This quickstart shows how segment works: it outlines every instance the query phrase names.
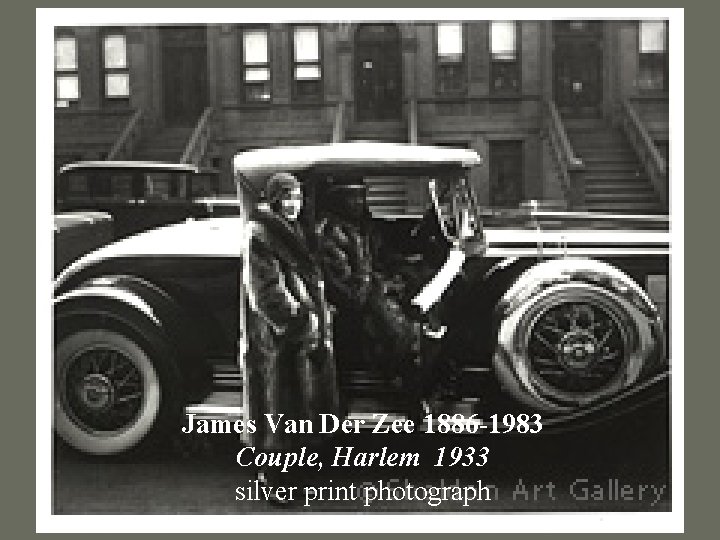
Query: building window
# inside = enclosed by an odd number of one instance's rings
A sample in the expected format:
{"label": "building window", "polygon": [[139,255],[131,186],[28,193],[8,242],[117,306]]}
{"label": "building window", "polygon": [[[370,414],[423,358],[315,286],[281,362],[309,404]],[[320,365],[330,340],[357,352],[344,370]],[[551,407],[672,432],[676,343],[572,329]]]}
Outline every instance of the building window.
{"label": "building window", "polygon": [[318,26],[299,26],[293,28],[293,97],[299,100],[308,100],[317,99],[322,96],[322,74],[320,54],[320,35]]}
{"label": "building window", "polygon": [[491,60],[490,87],[492,93],[514,93],[520,91],[520,66],[517,43],[517,23],[513,21],[492,21],[490,27],[490,42]]}
{"label": "building window", "polygon": [[128,101],[130,94],[130,86],[128,65],[127,58],[127,50],[126,35],[113,32],[104,35],[102,39],[102,56],[104,95],[106,99],[116,101]]}
{"label": "building window", "polygon": [[667,21],[640,21],[639,28],[639,71],[638,84],[641,91],[662,91],[667,89]]}
{"label": "building window", "polygon": [[462,23],[438,23],[436,27],[436,44],[437,50],[436,73],[436,88],[438,94],[451,94],[464,93],[466,89],[466,78],[464,35]]}
{"label": "building window", "polygon": [[242,31],[242,44],[244,101],[249,102],[269,102],[271,98],[271,76],[269,58],[268,33],[265,29],[247,29]]}
{"label": "building window", "polygon": [[55,38],[55,99],[57,107],[69,107],[77,103],[80,97],[80,92],[77,51],[77,41],[74,36],[64,35]]}
{"label": "building window", "polygon": [[523,180],[523,141],[491,141],[489,146],[490,176],[490,202],[492,207],[507,208],[517,208],[524,197]]}

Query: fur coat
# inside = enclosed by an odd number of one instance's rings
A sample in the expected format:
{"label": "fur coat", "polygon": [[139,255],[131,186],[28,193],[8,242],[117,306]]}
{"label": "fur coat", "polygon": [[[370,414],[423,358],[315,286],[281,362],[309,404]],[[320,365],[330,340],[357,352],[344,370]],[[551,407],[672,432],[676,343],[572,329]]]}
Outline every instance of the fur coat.
{"label": "fur coat", "polygon": [[[244,401],[247,419],[255,420],[256,432],[247,436],[247,443],[263,449],[286,450],[313,443],[313,436],[285,434],[285,420],[309,419],[319,427],[319,413],[338,413],[338,382],[332,346],[332,329],[331,312],[326,301],[320,269],[309,251],[299,228],[268,210],[258,209],[252,217],[248,262],[244,277],[248,303],[246,326],[248,339],[248,350],[245,356]],[[265,413],[284,415],[277,431],[272,433]]]}

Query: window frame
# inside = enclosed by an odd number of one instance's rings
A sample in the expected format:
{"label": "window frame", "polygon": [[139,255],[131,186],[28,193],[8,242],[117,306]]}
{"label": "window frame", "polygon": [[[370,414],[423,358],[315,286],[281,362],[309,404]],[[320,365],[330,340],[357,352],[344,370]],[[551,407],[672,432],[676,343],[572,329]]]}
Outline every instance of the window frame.
{"label": "window frame", "polygon": [[[443,96],[463,96],[467,94],[468,90],[468,39],[467,24],[463,21],[442,21],[433,24],[433,44],[435,91],[436,95]],[[439,52],[439,27],[443,24],[459,24],[461,31],[461,43],[462,49],[460,61],[442,61]],[[456,67],[462,76],[461,84],[456,88],[447,89],[442,87],[441,81],[444,77],[441,76],[441,66],[446,66],[451,65]]]}
{"label": "window frame", "polygon": [[[60,29],[55,33],[53,45],[56,49],[58,40],[68,39],[72,39],[74,43],[75,55],[75,64],[74,69],[58,69],[57,58],[55,58],[54,65],[54,100],[56,109],[72,108],[76,108],[82,96],[82,90],[80,84],[79,61],[79,55],[78,38],[72,30],[68,29]],[[57,91],[58,89],[58,79],[61,77],[74,77],[77,81],[78,94],[76,99],[59,99]]]}
{"label": "window frame", "polygon": [[[324,75],[322,26],[318,24],[304,23],[291,25],[289,34],[290,40],[291,55],[290,78],[292,82],[291,87],[292,100],[298,102],[316,102],[324,100]],[[296,59],[295,38],[295,32],[299,29],[306,29],[311,28],[317,30],[317,35],[318,57],[316,61],[299,61]],[[295,74],[296,68],[304,66],[317,66],[320,74],[319,78],[314,80],[318,87],[318,91],[312,95],[305,95],[298,92],[298,84],[301,80],[296,79]]]}
{"label": "window frame", "polygon": [[[103,100],[106,104],[115,105],[129,105],[132,91],[131,85],[129,64],[128,45],[127,33],[124,28],[108,28],[100,31],[100,66],[101,86],[103,90]],[[119,37],[123,37],[124,43],[124,57],[125,63],[124,67],[115,68],[106,66],[105,47],[106,39],[110,37]],[[109,96],[108,92],[107,75],[127,75],[128,85],[128,91],[127,95],[121,96]]]}
{"label": "window frame", "polygon": [[[496,96],[514,96],[522,93],[522,64],[521,25],[521,21],[517,20],[491,20],[488,25],[488,51],[489,59],[488,63],[489,75],[489,93]],[[514,59],[510,60],[495,59],[492,47],[492,39],[493,23],[513,23],[514,35]],[[496,89],[494,83],[494,79],[495,66],[500,65],[510,65],[514,66],[516,73],[517,87],[510,89],[506,88]]]}
{"label": "window frame", "polygon": [[[637,82],[639,92],[643,94],[665,94],[668,92],[669,62],[669,20],[646,19],[637,21],[638,73]],[[642,27],[644,22],[662,22],[664,35],[664,47],[662,52],[642,52]],[[659,69],[662,74],[662,87],[656,87],[650,88],[644,87],[640,84],[641,78],[640,76],[645,62],[655,63],[652,69]]]}
{"label": "window frame", "polygon": [[[242,25],[238,27],[240,58],[240,101],[245,104],[257,106],[261,106],[271,104],[273,100],[273,91],[272,84],[273,80],[271,35],[269,27],[260,25],[246,26]],[[266,40],[266,62],[262,63],[245,63],[245,34],[254,32],[264,32]],[[253,82],[247,82],[245,78],[247,70],[252,69],[263,69],[267,69],[268,76],[267,80],[261,83]],[[268,99],[249,99],[248,94],[248,89],[254,86],[259,87],[261,84],[266,86],[268,93]]]}

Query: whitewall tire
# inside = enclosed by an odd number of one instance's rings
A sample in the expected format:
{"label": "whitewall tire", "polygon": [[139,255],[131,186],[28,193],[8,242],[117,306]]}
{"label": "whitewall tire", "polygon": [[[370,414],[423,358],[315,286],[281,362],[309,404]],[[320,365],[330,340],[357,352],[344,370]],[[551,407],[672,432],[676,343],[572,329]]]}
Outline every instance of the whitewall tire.
{"label": "whitewall tire", "polygon": [[163,384],[164,374],[158,358],[154,358],[139,343],[122,333],[108,329],[86,329],[71,333],[61,338],[55,349],[54,425],[59,436],[72,447],[82,452],[95,455],[109,455],[122,453],[136,447],[149,438],[167,414],[164,410],[169,404],[163,402]]}

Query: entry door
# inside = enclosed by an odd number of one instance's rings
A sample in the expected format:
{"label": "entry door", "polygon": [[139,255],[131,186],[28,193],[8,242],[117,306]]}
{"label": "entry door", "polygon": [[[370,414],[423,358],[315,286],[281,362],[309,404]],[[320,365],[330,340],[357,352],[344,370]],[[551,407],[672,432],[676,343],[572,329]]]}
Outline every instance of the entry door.
{"label": "entry door", "polygon": [[523,141],[490,141],[489,147],[490,167],[490,203],[493,208],[517,208],[519,204],[524,198],[523,151]]}
{"label": "entry door", "polygon": [[399,119],[401,115],[402,99],[402,73],[399,30],[396,25],[362,25],[357,30],[355,42],[355,74],[356,120],[371,120]]}
{"label": "entry door", "polygon": [[184,28],[165,28],[161,30],[162,37],[163,89],[165,124],[170,125],[192,125],[196,122],[207,104],[207,53],[205,27],[188,27]]}
{"label": "entry door", "polygon": [[588,23],[584,27],[581,20],[572,23],[556,22],[555,27],[553,60],[554,66],[554,99],[561,113],[569,117],[596,117],[601,115],[603,94],[603,73],[602,28],[595,23]]}

